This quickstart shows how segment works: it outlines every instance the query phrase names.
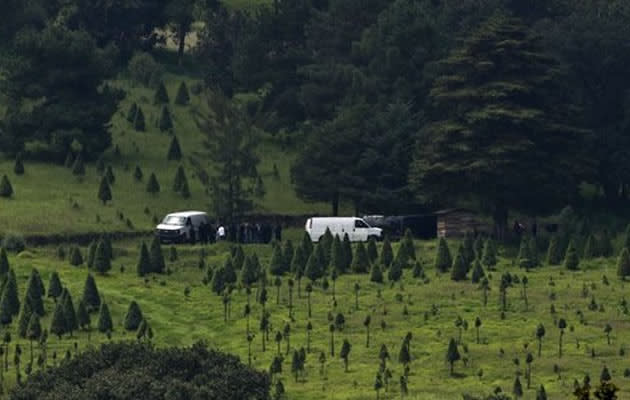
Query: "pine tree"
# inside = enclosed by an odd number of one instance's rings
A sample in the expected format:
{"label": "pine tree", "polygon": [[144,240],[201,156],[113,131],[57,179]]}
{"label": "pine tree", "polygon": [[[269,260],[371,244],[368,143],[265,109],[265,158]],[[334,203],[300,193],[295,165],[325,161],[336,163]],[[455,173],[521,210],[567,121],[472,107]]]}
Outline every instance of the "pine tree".
{"label": "pine tree", "polygon": [[291,262],[293,258],[294,252],[295,251],[293,245],[292,241],[289,239],[284,242],[284,247],[283,245],[282,253],[283,271],[285,272],[289,272],[291,267]]}
{"label": "pine tree", "polygon": [[454,281],[461,281],[465,280],[468,270],[468,266],[466,262],[465,256],[466,252],[464,246],[460,246],[457,253],[452,267],[451,274],[451,279]]}
{"label": "pine tree", "polygon": [[68,151],[66,158],[64,162],[64,167],[69,168],[70,168],[73,166],[74,162],[74,157],[72,151]]}
{"label": "pine tree", "polygon": [[169,146],[168,152],[167,155],[167,160],[170,161],[177,161],[181,160],[182,156],[182,153],[180,145],[177,136],[173,136],[173,137]]}
{"label": "pine tree", "polygon": [[58,302],[55,308],[51,321],[50,330],[49,328],[50,333],[57,335],[61,340],[61,336],[67,332],[64,310],[63,307],[62,302]]}
{"label": "pine tree", "polygon": [[140,324],[143,319],[143,315],[141,310],[139,306],[136,301],[132,301],[129,306],[124,322],[124,329],[128,331],[136,331]]}
{"label": "pine tree", "polygon": [[583,253],[583,259],[591,259],[596,257],[597,255],[597,250],[598,250],[596,241],[594,235],[590,234],[587,238],[584,248]]}
{"label": "pine tree", "polygon": [[142,109],[139,105],[137,109],[137,110],[133,124],[135,130],[140,132],[144,132],[146,128],[145,119],[145,117]]}
{"label": "pine tree", "polygon": [[224,267],[219,267],[214,270],[211,283],[211,288],[214,293],[218,295],[223,294],[226,285],[225,278]]}
{"label": "pine tree", "polygon": [[225,283],[228,284],[235,284],[237,281],[237,277],[233,262],[231,258],[228,258],[225,263],[223,267],[223,278]]}
{"label": "pine tree", "polygon": [[345,255],[342,242],[337,234],[333,240],[331,251],[331,258],[329,268],[336,271],[338,275],[340,275],[346,272],[345,267]]}
{"label": "pine tree", "polygon": [[274,246],[270,263],[269,271],[272,275],[277,276],[281,275],[285,272],[284,270],[282,250],[280,244]]}
{"label": "pine tree", "polygon": [[0,197],[4,197],[7,198],[12,197],[14,193],[13,188],[7,176],[3,175],[2,179],[0,182]]}
{"label": "pine tree", "polygon": [[412,276],[415,278],[424,278],[425,276],[424,270],[421,262],[420,261],[416,261],[412,270]]}
{"label": "pine tree", "polygon": [[111,165],[108,165],[106,170],[105,171],[105,178],[107,178],[107,183],[110,183],[108,184],[113,185],[116,181],[116,175],[114,175],[114,170],[113,170]]}
{"label": "pine tree", "polygon": [[529,269],[534,266],[531,252],[531,248],[529,244],[529,239],[524,236],[521,240],[517,261],[518,265],[522,268]]}
{"label": "pine tree", "polygon": [[171,114],[167,106],[163,106],[160,117],[158,126],[161,132],[165,132],[169,131],[173,129],[173,123],[172,119]]}
{"label": "pine tree", "polygon": [[131,123],[134,123],[138,109],[138,106],[135,102],[131,104],[126,117],[127,121]]}
{"label": "pine tree", "polygon": [[313,250],[313,244],[311,239],[308,233],[304,232],[302,240],[302,247],[304,255],[304,258],[306,261],[311,254]]}
{"label": "pine tree", "polygon": [[544,386],[541,384],[540,388],[537,391],[536,396],[536,400],[546,400],[548,399],[546,393]]}
{"label": "pine tree", "polygon": [[[368,240],[367,251],[369,260],[371,264],[376,263],[379,257],[377,248],[376,241],[373,237]],[[335,236],[336,239],[338,239],[338,236]],[[339,240],[339,244],[341,245],[341,243]],[[415,254],[414,257],[415,259]]]}
{"label": "pine tree", "polygon": [[33,341],[40,339],[42,334],[42,329],[39,315],[33,314],[30,319],[27,328],[25,337],[29,340],[30,344],[30,351],[31,365],[33,361]]}
{"label": "pine tree", "polygon": [[454,371],[454,363],[459,360],[460,360],[461,357],[459,352],[457,346],[455,339],[451,338],[449,344],[446,355],[446,360],[450,365],[450,374],[453,375]]}
{"label": "pine tree", "polygon": [[186,180],[185,172],[183,167],[181,164],[177,169],[173,183],[173,191],[177,193],[181,191],[185,180]]}
{"label": "pine tree", "polygon": [[159,237],[155,236],[152,241],[150,247],[149,253],[149,257],[151,268],[151,272],[156,273],[160,273],[158,274],[164,273],[165,269],[165,262],[163,254]]}
{"label": "pine tree", "polygon": [[351,242],[347,233],[345,233],[342,241],[342,245],[344,252],[344,254],[345,262],[343,271],[349,271],[353,261],[353,255],[352,246]]}
{"label": "pine tree", "polygon": [[53,271],[50,278],[48,289],[48,297],[51,297],[56,300],[62,294],[63,288],[57,272]]}
{"label": "pine tree", "polygon": [[621,252],[619,256],[617,268],[617,274],[621,279],[625,280],[630,274],[630,254],[628,248],[624,247]]}
{"label": "pine tree", "polygon": [[86,330],[90,325],[91,321],[89,313],[84,301],[80,301],[78,306],[77,309],[77,321],[80,329]]}
{"label": "pine tree", "polygon": [[295,274],[299,267],[302,272],[306,265],[307,260],[304,253],[304,249],[302,243],[296,247],[291,263],[290,270]]}
{"label": "pine tree", "polygon": [[497,258],[496,245],[494,241],[489,237],[485,242],[484,247],[483,245],[482,264],[489,268],[494,267],[497,263]]}
{"label": "pine tree", "polygon": [[[42,316],[44,315],[44,306],[42,297],[46,294],[38,271],[34,268],[31,272],[27,285],[27,287],[24,298],[29,299],[30,303],[31,309],[39,315]],[[28,320],[24,322],[28,324]]]}
{"label": "pine tree", "polygon": [[370,264],[368,255],[363,242],[359,242],[359,244],[357,245],[351,268],[352,272],[357,273],[368,273],[370,269]]}
{"label": "pine tree", "polygon": [[2,247],[0,247],[0,278],[4,279],[8,273],[10,268],[10,265],[8,260],[8,256],[6,250]]}
{"label": "pine tree", "polygon": [[160,186],[154,173],[151,173],[150,177],[147,184],[146,191],[151,194],[155,195],[160,192]]}
{"label": "pine tree", "polygon": [[312,281],[315,281],[323,276],[323,272],[321,268],[321,263],[319,259],[318,253],[317,251],[313,251],[308,259],[304,273],[305,276]]}
{"label": "pine tree", "polygon": [[473,265],[473,269],[471,278],[471,282],[476,284],[480,282],[481,280],[485,275],[485,273],[482,266],[478,258]]}
{"label": "pine tree", "polygon": [[142,242],[140,250],[139,257],[136,268],[137,275],[141,277],[144,276],[152,271],[152,267],[148,250],[145,242]]}
{"label": "pine tree", "polygon": [[133,175],[135,181],[140,182],[143,180],[143,173],[141,169],[138,165],[136,165]]}
{"label": "pine tree", "polygon": [[23,175],[24,173],[25,172],[21,153],[17,153],[15,160],[14,167],[14,173],[17,175]]}
{"label": "pine tree", "polygon": [[100,240],[96,248],[94,259],[94,269],[101,274],[105,274],[107,272],[111,269],[111,258],[108,253],[107,242],[106,244],[104,240]]}
{"label": "pine tree", "polygon": [[402,275],[402,269],[403,267],[400,260],[396,259],[392,263],[389,268],[388,273],[388,280],[393,283],[393,282],[397,282],[401,279]]}
{"label": "pine tree", "polygon": [[74,246],[71,248],[69,260],[71,265],[75,266],[79,266],[83,264],[83,258],[80,250],[78,246]]}
{"label": "pine tree", "polygon": [[326,228],[323,238],[320,239],[319,246],[321,246],[323,255],[323,264],[324,268],[330,264],[331,256],[331,251],[334,240],[334,238],[329,228]]}
{"label": "pine tree", "polygon": [[577,270],[579,267],[579,259],[577,253],[577,251],[573,242],[572,240],[569,244],[565,257],[564,264],[565,268],[569,269],[570,270]]}
{"label": "pine tree", "polygon": [[452,263],[452,259],[448,245],[445,238],[441,237],[438,244],[436,257],[435,260],[435,269],[441,272],[447,272],[451,267]]}
{"label": "pine tree", "polygon": [[247,256],[240,271],[239,277],[239,281],[242,286],[246,288],[250,288],[258,279],[258,274],[255,266],[251,256]]}
{"label": "pine tree", "polygon": [[471,265],[475,258],[475,254],[473,237],[469,234],[466,234],[462,243],[463,249],[463,255],[466,265]]}
{"label": "pine tree", "polygon": [[99,316],[97,326],[99,332],[103,333],[107,333],[113,331],[113,324],[110,313],[109,309],[106,303],[102,302],[99,312]]}
{"label": "pine tree", "polygon": [[480,259],[482,259],[483,256],[484,246],[485,243],[482,236],[478,235],[475,239],[473,245],[474,252],[475,256],[475,258]]}
{"label": "pine tree", "polygon": [[107,178],[103,176],[100,183],[98,193],[98,199],[105,205],[107,202],[112,200],[112,194]]}
{"label": "pine tree", "polygon": [[95,281],[92,275],[88,273],[84,286],[82,298],[81,302],[84,304],[88,312],[92,312],[96,311],[100,308],[101,300],[98,289],[96,285]]}
{"label": "pine tree", "polygon": [[66,330],[69,331],[71,336],[74,331],[78,329],[78,324],[76,314],[71,295],[65,288],[64,292],[61,297],[62,299],[63,312],[66,326]]}
{"label": "pine tree", "polygon": [[34,314],[32,298],[27,293],[22,303],[22,308],[18,320],[18,334],[21,338],[25,338],[27,333],[28,325],[33,314]]}
{"label": "pine tree", "polygon": [[554,235],[550,240],[547,253],[547,263],[550,265],[560,265],[563,259],[559,242],[558,237]]}
{"label": "pine tree", "polygon": [[520,380],[518,376],[516,376],[513,387],[513,393],[514,395],[517,399],[523,396],[523,389]]}
{"label": "pine tree", "polygon": [[168,93],[165,86],[163,82],[160,82],[160,83],[155,93],[154,98],[154,104],[158,105],[159,104],[165,104],[169,103],[169,98]]}
{"label": "pine tree", "polygon": [[98,159],[96,165],[96,170],[99,175],[102,175],[105,171],[105,161],[103,155],[101,155]]}
{"label": "pine tree", "polygon": [[72,174],[76,176],[84,176],[86,171],[85,172],[85,167],[82,155],[79,153],[76,158],[73,164],[72,170]]}
{"label": "pine tree", "polygon": [[8,277],[6,282],[2,290],[3,295],[6,293],[8,297],[8,310],[13,317],[19,314],[20,308],[20,303],[18,295],[18,289],[16,276],[14,270],[11,268],[8,273]]}
{"label": "pine tree", "polygon": [[108,259],[113,260],[114,256],[112,242],[110,235],[106,233],[104,233],[101,237],[101,239],[100,239],[103,243],[105,250],[105,254]]}
{"label": "pine tree", "polygon": [[613,248],[612,241],[609,231],[605,228],[598,243],[598,255],[608,258],[608,257],[612,256],[613,252]]}
{"label": "pine tree", "polygon": [[343,359],[344,363],[344,368],[345,372],[348,372],[349,356],[351,349],[351,345],[347,339],[344,339],[341,350],[340,351],[340,358]]}
{"label": "pine tree", "polygon": [[385,237],[381,251],[380,260],[380,264],[384,266],[384,268],[389,268],[389,267],[393,261],[394,257],[394,256],[392,248],[391,243],[388,236],[385,236]]}
{"label": "pine tree", "polygon": [[528,240],[529,251],[532,267],[536,267],[540,265],[537,242],[535,237],[530,237],[529,242]]}
{"label": "pine tree", "polygon": [[383,283],[383,274],[381,270],[381,269],[377,263],[373,263],[370,274],[370,281],[372,282],[379,283]]}
{"label": "pine tree", "polygon": [[416,260],[416,256],[415,247],[413,239],[413,235],[410,229],[406,229],[405,232],[404,236],[401,242],[401,246],[404,246],[406,254],[407,259],[406,261],[412,260],[414,261]]}
{"label": "pine tree", "polygon": [[178,89],[175,100],[175,104],[180,105],[186,105],[189,103],[190,99],[188,89],[185,82],[182,81]]}
{"label": "pine tree", "polygon": [[232,257],[232,262],[235,270],[240,270],[243,266],[245,259],[245,255],[242,246],[239,245],[234,247]]}

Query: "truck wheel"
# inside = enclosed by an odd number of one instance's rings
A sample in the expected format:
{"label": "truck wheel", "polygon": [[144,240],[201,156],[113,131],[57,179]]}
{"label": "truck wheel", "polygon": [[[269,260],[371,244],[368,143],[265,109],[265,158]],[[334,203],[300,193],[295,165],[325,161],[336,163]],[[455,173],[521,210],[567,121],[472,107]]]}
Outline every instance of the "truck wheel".
{"label": "truck wheel", "polygon": [[368,237],[368,241],[371,241],[369,240],[373,239],[377,242],[381,241],[381,237],[373,235],[372,235]]}

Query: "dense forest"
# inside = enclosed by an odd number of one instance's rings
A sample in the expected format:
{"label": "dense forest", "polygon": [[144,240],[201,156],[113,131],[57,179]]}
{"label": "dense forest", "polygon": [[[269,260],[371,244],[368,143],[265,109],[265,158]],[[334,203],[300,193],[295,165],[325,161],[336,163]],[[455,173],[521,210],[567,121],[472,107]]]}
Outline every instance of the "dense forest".
{"label": "dense forest", "polygon": [[[584,184],[594,187],[604,205],[617,208],[627,200],[630,180],[630,84],[629,65],[630,3],[623,0],[396,0],[289,0],[245,8],[210,0],[122,0],[103,2],[30,0],[4,0],[0,20],[0,117],[0,151],[8,155],[62,164],[69,152],[79,153],[87,160],[96,160],[112,143],[109,123],[125,91],[108,84],[117,75],[129,72],[141,77],[147,86],[157,86],[147,56],[172,41],[180,65],[191,66],[202,75],[206,91],[237,100],[256,127],[273,134],[299,153],[290,171],[298,195],[305,200],[329,202],[335,215],[341,202],[350,203],[357,212],[395,213],[468,203],[492,215],[499,230],[505,230],[510,210],[539,216],[581,202]],[[196,39],[188,52],[185,45],[192,34]]]}

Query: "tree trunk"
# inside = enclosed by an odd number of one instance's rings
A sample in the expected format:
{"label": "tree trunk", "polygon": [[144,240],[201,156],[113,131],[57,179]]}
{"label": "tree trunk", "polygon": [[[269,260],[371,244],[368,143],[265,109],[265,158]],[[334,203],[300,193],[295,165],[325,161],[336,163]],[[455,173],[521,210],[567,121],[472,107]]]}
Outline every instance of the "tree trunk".
{"label": "tree trunk", "polygon": [[543,338],[539,338],[538,353],[538,357],[541,357],[542,339]]}
{"label": "tree trunk", "polygon": [[308,300],[308,318],[311,318],[311,296],[310,291],[307,296],[308,297],[307,302]]}
{"label": "tree trunk", "polygon": [[339,195],[338,193],[334,193],[331,201],[332,209],[332,213],[334,217],[338,216],[339,206]]}
{"label": "tree trunk", "polygon": [[369,348],[370,338],[370,334],[369,327],[367,327],[366,338],[366,347]]}
{"label": "tree trunk", "polygon": [[187,35],[187,31],[181,23],[178,28],[178,64],[181,66],[183,63],[183,59],[185,47],[185,40]]}

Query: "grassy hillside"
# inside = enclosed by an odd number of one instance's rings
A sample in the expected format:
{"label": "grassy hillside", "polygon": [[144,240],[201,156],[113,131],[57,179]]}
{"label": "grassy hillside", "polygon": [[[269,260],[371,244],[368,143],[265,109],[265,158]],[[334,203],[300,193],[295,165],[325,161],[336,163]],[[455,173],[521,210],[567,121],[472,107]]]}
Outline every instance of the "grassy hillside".
{"label": "grassy hillside", "polygon": [[[177,89],[181,81],[186,81],[189,87],[196,81],[189,75],[166,73],[165,81],[171,102],[169,107],[173,116],[175,131],[181,145],[184,157],[182,163],[186,169],[192,195],[191,199],[183,199],[171,190],[178,162],[166,162],[166,156],[171,137],[156,127],[162,107],[153,105],[154,90],[135,86],[126,81],[117,81],[113,84],[123,88],[129,93],[112,120],[113,143],[119,147],[121,155],[116,157],[112,147],[106,154],[107,164],[112,165],[116,180],[112,188],[113,201],[104,207],[97,198],[100,177],[96,172],[94,164],[88,165],[86,176],[80,180],[73,176],[70,170],[61,166],[25,161],[26,174],[17,177],[13,172],[13,160],[0,158],[0,176],[7,173],[16,193],[12,199],[0,199],[0,224],[2,231],[30,234],[66,233],[152,229],[154,216],[161,219],[164,214],[173,210],[192,209],[208,210],[210,201],[205,189],[195,176],[189,157],[194,157],[211,172],[212,168],[205,161],[205,151],[202,145],[204,139],[191,117],[191,109],[195,107],[204,108],[205,104],[201,97],[191,93],[191,104],[185,107],[173,105]],[[259,169],[266,188],[266,197],[259,199],[255,213],[299,214],[328,213],[331,208],[326,204],[305,203],[297,198],[290,182],[289,171],[293,154],[289,151],[282,151],[266,134],[258,151],[262,160]],[[145,115],[147,132],[136,132],[125,117],[130,106],[134,101],[141,106]],[[145,191],[146,182],[151,172],[155,173],[162,188],[158,196],[151,196]],[[132,174],[136,165],[142,169],[145,179],[140,184],[134,181]],[[274,163],[278,167],[279,177],[273,175]],[[132,228],[127,225],[127,219],[131,220]]]}
{"label": "grassy hillside", "polygon": [[[453,283],[448,275],[438,274],[432,267],[435,242],[416,242],[416,251],[424,261],[428,284],[412,277],[410,270],[405,270],[402,285],[379,285],[369,282],[368,275],[345,275],[337,281],[337,307],[333,307],[331,291],[316,285],[312,295],[312,348],[306,359],[306,376],[296,383],[290,373],[290,357],[285,357],[282,376],[290,399],[358,399],[375,398],[373,385],[379,363],[378,354],[382,344],[387,345],[391,358],[387,364],[393,375],[389,393],[380,393],[383,400],[400,398],[398,381],[403,368],[397,360],[401,342],[408,332],[412,332],[409,398],[430,399],[460,399],[462,393],[485,394],[498,386],[510,394],[517,373],[526,388],[525,359],[528,352],[533,352],[532,389],[525,389],[524,399],[535,399],[534,389],[544,384],[550,399],[567,399],[572,391],[574,379],[581,380],[587,372],[596,383],[603,365],[608,367],[616,384],[622,389],[619,398],[630,397],[630,384],[623,374],[629,366],[627,332],[630,322],[619,306],[627,287],[615,277],[614,259],[598,259],[581,264],[582,271],[571,272],[559,267],[544,267],[530,271],[527,292],[529,306],[526,311],[521,284],[509,289],[506,319],[501,318],[498,286],[500,276],[505,270],[524,277],[525,271],[512,266],[511,259],[501,258],[496,271],[491,272],[491,290],[487,307],[482,306],[482,292],[470,282]],[[186,345],[198,340],[206,340],[213,346],[238,355],[247,363],[246,318],[242,315],[247,296],[241,289],[232,295],[230,321],[224,322],[222,299],[201,283],[205,272],[197,268],[201,247],[179,246],[179,261],[167,264],[174,273],[145,280],[135,276],[138,242],[115,243],[114,268],[108,276],[95,276],[100,292],[111,308],[115,326],[113,340],[134,340],[134,333],[124,333],[122,323],[129,301],[136,299],[155,332],[155,342],[159,345]],[[87,271],[57,259],[53,248],[37,248],[9,258],[18,275],[21,297],[32,266],[38,268],[46,284],[52,271],[56,270],[78,304]],[[261,304],[253,304],[251,327],[256,336],[252,343],[253,365],[267,370],[276,351],[275,332],[289,323],[287,277],[282,277],[280,304],[276,304],[276,288],[270,285],[267,308],[271,313],[272,327],[266,353],[261,351],[261,334],[258,329]],[[294,320],[291,324],[291,348],[306,346],[307,302],[305,294],[299,299],[294,291]],[[456,376],[450,377],[445,357],[448,341],[459,336],[455,323],[458,316],[467,321],[468,328],[462,331],[460,354],[468,359],[467,366],[460,361],[455,364]],[[87,333],[78,333],[75,337],[49,338],[49,364],[54,350],[59,358],[77,342],[80,350],[88,345]],[[343,313],[347,324],[335,337],[336,357],[330,357],[329,314]],[[206,266],[222,264],[229,246],[221,244],[207,247]],[[349,372],[345,373],[338,353],[344,338],[352,344]],[[568,326],[564,336],[564,357],[558,358],[559,329],[555,325],[558,318],[565,318]],[[270,257],[270,246],[252,245],[244,247],[246,253],[256,252],[266,266]],[[546,328],[541,357],[537,355],[536,327],[541,322]],[[371,314],[371,346],[365,347],[366,331],[362,321]],[[474,320],[479,316],[483,323],[480,329],[481,344],[476,343]],[[326,353],[325,376],[320,376],[319,352]],[[54,303],[47,300],[44,324],[47,328]],[[355,309],[354,283],[360,283],[359,310]],[[4,374],[10,382],[15,379],[12,349],[9,372]],[[612,325],[611,344],[607,344],[604,327],[608,323]],[[91,345],[107,339],[101,334],[92,333]],[[23,367],[28,357],[28,345],[23,340]],[[288,233],[295,241],[301,233],[294,231]],[[588,308],[592,300],[598,304],[594,310]],[[608,277],[609,285],[602,284],[602,276]],[[578,309],[585,316],[582,324],[578,315]],[[281,345],[283,355],[287,346],[284,340]],[[189,297],[185,295],[185,287],[190,289]],[[557,313],[549,312],[553,304]]]}

